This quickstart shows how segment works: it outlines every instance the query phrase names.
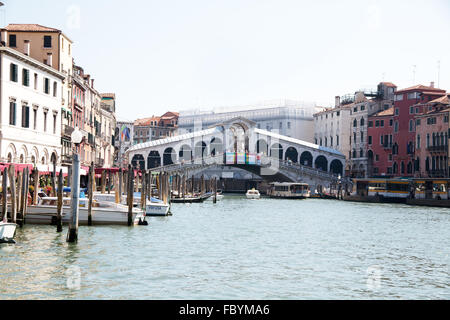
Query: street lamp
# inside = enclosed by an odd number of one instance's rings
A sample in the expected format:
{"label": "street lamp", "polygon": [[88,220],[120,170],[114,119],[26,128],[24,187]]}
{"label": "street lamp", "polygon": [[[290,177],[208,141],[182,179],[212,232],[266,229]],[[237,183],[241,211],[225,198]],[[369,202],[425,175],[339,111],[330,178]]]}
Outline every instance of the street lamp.
{"label": "street lamp", "polygon": [[72,132],[71,137],[72,142],[76,145],[78,145],[82,142],[83,138],[83,135],[81,131],[77,128],[74,128],[76,129]]}

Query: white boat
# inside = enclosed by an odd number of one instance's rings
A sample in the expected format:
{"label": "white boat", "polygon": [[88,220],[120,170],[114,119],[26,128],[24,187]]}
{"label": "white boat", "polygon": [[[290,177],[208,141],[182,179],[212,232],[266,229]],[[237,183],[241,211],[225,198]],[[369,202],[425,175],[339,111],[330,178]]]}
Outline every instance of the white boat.
{"label": "white boat", "polygon": [[[158,199],[152,197],[150,202],[147,201],[145,213],[146,216],[165,216],[169,215],[170,211],[170,205],[166,204],[162,201]],[[111,202],[115,203],[115,194],[108,194],[94,193],[94,200],[102,201]],[[140,205],[141,201],[140,197],[134,197],[134,201],[135,207]],[[122,196],[122,204],[126,206],[126,196]]]}
{"label": "white boat", "polygon": [[310,198],[310,192],[309,185],[305,183],[271,183],[267,191],[267,195],[272,198],[296,199],[303,199]]}
{"label": "white boat", "polygon": [[[107,201],[100,201],[94,200],[92,208],[92,221],[93,225],[128,225],[128,206]],[[45,197],[40,199],[37,206],[32,205],[27,208],[26,222],[30,224],[50,224],[55,223],[57,211],[57,197]],[[79,200],[79,225],[88,225],[88,198],[83,198]],[[63,198],[63,209],[62,220],[64,224],[69,223],[71,216],[70,209],[71,198]],[[133,215],[132,219],[134,225],[146,224],[144,211],[138,208],[133,208]]]}
{"label": "white boat", "polygon": [[[217,201],[219,201],[223,200],[224,196],[221,194],[217,194],[216,199],[217,197]],[[206,201],[212,201],[214,200],[214,196],[213,194],[210,198],[206,199]]]}
{"label": "white boat", "polygon": [[261,196],[259,191],[253,188],[253,189],[247,191],[246,195],[247,199],[260,199]]}
{"label": "white boat", "polygon": [[14,243],[14,238],[17,225],[13,223],[8,223],[4,221],[0,221],[0,243]]}

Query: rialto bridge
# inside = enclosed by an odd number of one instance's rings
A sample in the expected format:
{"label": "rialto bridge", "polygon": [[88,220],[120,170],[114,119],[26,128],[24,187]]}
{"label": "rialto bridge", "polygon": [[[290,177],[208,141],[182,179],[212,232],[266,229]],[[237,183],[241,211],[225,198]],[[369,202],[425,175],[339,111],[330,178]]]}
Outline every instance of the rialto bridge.
{"label": "rialto bridge", "polygon": [[131,163],[136,169],[147,170],[167,171],[191,175],[196,174],[212,166],[228,166],[239,167],[245,170],[258,175],[265,180],[271,182],[276,181],[281,182],[286,181],[297,182],[302,181],[314,185],[325,185],[336,181],[338,177],[343,175],[345,156],[338,151],[257,128],[255,122],[242,118],[236,118],[204,130],[140,144],[131,147],[127,152]]}

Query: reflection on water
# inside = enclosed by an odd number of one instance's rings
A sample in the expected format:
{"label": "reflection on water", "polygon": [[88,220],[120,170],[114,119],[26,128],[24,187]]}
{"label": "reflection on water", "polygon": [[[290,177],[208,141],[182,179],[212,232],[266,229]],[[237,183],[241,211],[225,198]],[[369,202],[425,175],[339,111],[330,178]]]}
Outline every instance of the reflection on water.
{"label": "reflection on water", "polygon": [[418,208],[401,205],[360,204],[325,200],[288,201],[267,199],[252,201],[236,196],[229,196],[215,205],[210,203],[173,206],[174,216],[166,218],[151,218],[149,227],[81,227],[79,231],[79,243],[73,246],[66,243],[67,228],[59,235],[53,226],[27,226],[18,232],[16,237],[17,245],[0,245],[0,299],[337,299],[450,299],[450,263],[449,250],[450,210],[439,208]]}

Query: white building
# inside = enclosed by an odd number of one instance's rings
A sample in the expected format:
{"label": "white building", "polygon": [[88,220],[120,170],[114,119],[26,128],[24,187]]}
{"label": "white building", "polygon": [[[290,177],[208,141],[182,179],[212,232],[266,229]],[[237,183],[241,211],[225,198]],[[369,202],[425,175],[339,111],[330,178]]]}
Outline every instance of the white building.
{"label": "white building", "polygon": [[302,140],[309,142],[313,142],[314,134],[314,128],[313,115],[316,111],[315,104],[284,100],[279,101],[250,106],[230,107],[220,108],[208,111],[195,110],[187,111],[181,111],[179,118],[179,134],[189,133],[206,129],[211,126],[238,117],[245,118],[256,122],[257,128],[277,133],[286,136]]}
{"label": "white building", "polygon": [[64,74],[49,66],[15,50],[5,47],[0,47],[0,72],[1,76],[0,89],[0,162],[38,164],[46,167],[55,159],[60,164],[61,148],[61,103]]}

